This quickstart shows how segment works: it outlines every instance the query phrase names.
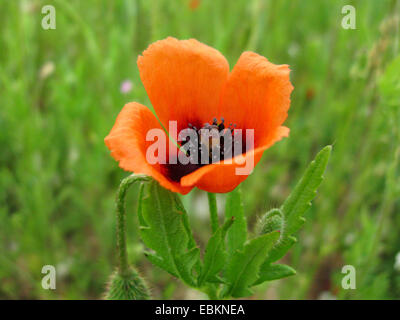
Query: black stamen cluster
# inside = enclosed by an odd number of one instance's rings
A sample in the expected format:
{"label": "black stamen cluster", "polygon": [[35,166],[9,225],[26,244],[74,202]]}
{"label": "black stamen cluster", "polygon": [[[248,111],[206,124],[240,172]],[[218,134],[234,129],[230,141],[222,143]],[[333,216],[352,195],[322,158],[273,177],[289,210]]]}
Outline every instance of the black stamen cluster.
{"label": "black stamen cluster", "polygon": [[[207,163],[213,163],[233,157],[235,146],[238,146],[238,141],[234,141],[233,131],[237,124],[231,124],[227,127],[225,127],[224,118],[218,123],[217,118],[214,118],[212,123],[206,123],[199,129],[190,123],[188,125],[188,129],[192,129],[197,136],[194,140],[195,145],[191,147],[189,139],[182,142],[182,149],[188,156],[193,157],[193,148],[197,148],[197,153],[199,160],[208,159]],[[243,153],[241,149],[239,153]]]}
{"label": "black stamen cluster", "polygon": [[[165,167],[167,171],[167,174],[171,180],[179,182],[182,177],[195,171],[205,165],[228,159],[235,156],[237,154],[241,154],[246,150],[245,141],[242,136],[242,144],[240,148],[239,141],[234,140],[234,129],[236,128],[236,124],[230,123],[228,127],[225,126],[224,119],[223,117],[219,123],[215,117],[212,123],[205,123],[200,129],[190,123],[189,122],[188,127],[182,131],[190,129],[191,135],[186,140],[180,141],[181,147],[181,151],[185,153],[188,158],[189,156],[189,162],[185,164],[179,162],[175,164],[167,164]],[[195,153],[197,153],[197,157],[195,157]],[[209,135],[206,134],[208,131]]]}

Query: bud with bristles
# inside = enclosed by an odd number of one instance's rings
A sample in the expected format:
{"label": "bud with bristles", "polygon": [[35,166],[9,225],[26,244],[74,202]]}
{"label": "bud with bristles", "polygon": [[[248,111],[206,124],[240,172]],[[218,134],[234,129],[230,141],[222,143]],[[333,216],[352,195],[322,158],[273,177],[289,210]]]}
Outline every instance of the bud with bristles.
{"label": "bud with bristles", "polygon": [[149,290],[143,278],[134,270],[130,269],[128,275],[124,276],[120,275],[117,271],[112,274],[110,280],[106,294],[105,299],[110,300],[150,300],[150,295]]}
{"label": "bud with bristles", "polygon": [[256,233],[260,235],[263,234],[269,233],[275,231],[281,231],[283,226],[282,224],[283,222],[281,209],[272,209],[271,210],[261,217],[256,226]]}

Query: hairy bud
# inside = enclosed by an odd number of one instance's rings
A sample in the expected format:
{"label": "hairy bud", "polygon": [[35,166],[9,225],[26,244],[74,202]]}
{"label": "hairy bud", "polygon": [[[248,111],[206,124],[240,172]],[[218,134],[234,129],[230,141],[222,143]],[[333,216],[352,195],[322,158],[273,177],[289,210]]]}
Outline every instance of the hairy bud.
{"label": "hairy bud", "polygon": [[106,294],[105,299],[110,300],[146,300],[150,299],[150,295],[149,290],[143,278],[134,270],[131,268],[128,276],[122,276],[117,272],[115,272],[111,275],[110,280]]}
{"label": "hairy bud", "polygon": [[261,235],[275,231],[281,231],[282,229],[282,224],[283,222],[281,209],[272,209],[271,210],[261,217],[256,226],[256,233]]}

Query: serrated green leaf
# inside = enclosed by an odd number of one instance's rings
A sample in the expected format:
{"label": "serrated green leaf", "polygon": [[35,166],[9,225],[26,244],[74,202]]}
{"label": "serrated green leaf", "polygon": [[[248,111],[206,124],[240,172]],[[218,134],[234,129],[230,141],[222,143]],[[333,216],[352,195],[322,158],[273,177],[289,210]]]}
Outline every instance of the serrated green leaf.
{"label": "serrated green leaf", "polygon": [[178,211],[184,213],[182,216],[182,218],[183,224],[187,233],[189,237],[189,239],[188,248],[191,249],[197,246],[193,236],[192,231],[190,227],[188,215],[184,206],[179,196],[175,196],[174,198],[175,200],[175,204]]}
{"label": "serrated green leaf", "polygon": [[225,240],[226,234],[229,229],[234,221],[233,218],[227,221],[226,221],[224,225],[218,228],[214,235],[210,239],[208,243],[205,251],[203,268],[198,281],[198,285],[202,286],[204,282],[208,281],[211,282],[222,282],[217,276],[218,272],[220,272],[225,265],[226,261],[227,254],[225,248]]}
{"label": "serrated green leaf", "polygon": [[220,276],[216,275],[217,276],[209,277],[207,281],[211,283],[220,284],[224,284],[225,282],[226,281],[222,278]]}
{"label": "serrated green leaf", "polygon": [[247,224],[242,201],[242,194],[241,190],[239,186],[227,195],[226,203],[225,208],[225,217],[226,221],[227,221],[234,217],[235,221],[231,228],[227,231],[227,251],[230,257],[236,250],[241,250],[244,244],[247,239]]}
{"label": "serrated green leaf", "polygon": [[195,279],[192,273],[194,265],[198,263],[199,259],[199,249],[193,246],[194,240],[188,230],[186,213],[177,195],[163,188],[157,182],[153,181],[144,185],[140,192],[139,218],[140,226],[140,234],[144,244],[155,252],[146,254],[151,262],[175,276],[181,279],[187,284],[191,286],[195,286]]}
{"label": "serrated green leaf", "polygon": [[290,236],[281,237],[278,240],[274,246],[268,253],[268,255],[265,261],[267,263],[271,263],[280,260],[297,241],[296,237]]}
{"label": "serrated green leaf", "polygon": [[194,247],[187,252],[181,255],[177,256],[177,265],[180,271],[180,278],[189,284],[193,286],[193,285],[196,286],[195,279],[195,278],[192,271],[194,267],[200,260],[200,252],[199,248],[195,247]]}
{"label": "serrated green leaf", "polygon": [[[331,151],[331,146],[327,146],[320,151],[308,167],[305,173],[293,191],[284,203],[280,209],[273,209],[266,214],[261,220],[260,226],[258,228],[262,231],[268,231],[273,228],[280,222],[272,219],[278,215],[282,217],[283,221],[282,225],[281,236],[279,240],[270,251],[265,262],[267,265],[282,258],[293,245],[297,241],[293,234],[297,232],[305,222],[304,214],[311,205],[311,201],[315,197],[316,191],[323,179],[323,174],[327,165]],[[263,222],[268,225],[264,228]]]}
{"label": "serrated green leaf", "polygon": [[253,285],[257,285],[267,281],[277,280],[286,277],[291,276],[296,274],[296,271],[294,269],[287,265],[281,264],[274,264],[264,263],[260,268],[259,274],[259,278],[257,280]]}
{"label": "serrated green leaf", "polygon": [[283,231],[283,235],[291,235],[298,231],[304,223],[305,220],[302,216],[311,205],[311,201],[316,196],[316,191],[323,179],[323,174],[326,168],[332,148],[331,146],[327,146],[322,149],[308,167],[305,173],[293,191],[284,203],[281,209],[285,220]]}
{"label": "serrated green leaf", "polygon": [[[189,249],[197,248],[197,245],[193,236],[193,234],[190,225],[188,215],[184,206],[179,196],[175,196],[175,203],[179,211],[184,213],[182,217],[183,224],[187,233],[188,237],[189,237],[188,248]],[[202,264],[201,266],[201,261],[199,257],[195,262],[194,269],[197,274],[201,273]],[[198,250],[198,254],[200,258],[200,256],[200,250]]]}
{"label": "serrated green leaf", "polygon": [[279,237],[279,232],[273,232],[271,233],[260,236],[249,241],[244,245],[243,250],[237,251],[234,254],[226,270],[225,278],[227,285],[224,291],[223,296],[243,297],[253,294],[249,288],[258,278],[259,270],[268,252]]}
{"label": "serrated green leaf", "polygon": [[174,268],[172,264],[170,264],[167,260],[162,258],[158,255],[154,253],[150,252],[145,252],[145,255],[148,260],[154,265],[168,272],[172,275],[178,278],[179,278],[179,274],[176,272],[176,268]]}

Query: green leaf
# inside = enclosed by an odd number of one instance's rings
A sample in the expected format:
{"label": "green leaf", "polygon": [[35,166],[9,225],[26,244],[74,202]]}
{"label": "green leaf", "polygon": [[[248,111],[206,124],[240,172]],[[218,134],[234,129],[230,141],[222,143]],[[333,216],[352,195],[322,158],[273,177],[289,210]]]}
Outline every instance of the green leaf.
{"label": "green leaf", "polygon": [[186,213],[177,195],[163,188],[157,182],[153,181],[143,186],[140,192],[139,218],[140,228],[140,234],[145,245],[154,251],[146,254],[147,258],[154,264],[165,270],[171,274],[181,279],[187,284],[191,286],[195,286],[195,279],[193,275],[193,268],[199,261],[199,250],[196,246],[188,224]]}
{"label": "green leaf", "polygon": [[241,190],[239,186],[227,195],[225,210],[225,217],[226,221],[227,221],[234,217],[235,221],[232,227],[228,230],[227,235],[227,251],[230,257],[236,250],[241,250],[247,238],[247,224],[242,201],[242,194]]}
{"label": "green leaf", "polygon": [[279,232],[273,232],[268,234],[262,235],[249,241],[244,245],[243,250],[236,251],[233,256],[227,267],[225,277],[226,282],[228,283],[224,290],[223,296],[225,297],[229,296],[238,297],[250,296],[252,292],[249,288],[258,278],[259,270],[268,252],[279,237]]}
{"label": "green leaf", "polygon": [[293,191],[284,203],[280,209],[274,209],[267,213],[261,220],[259,229],[267,231],[271,229],[276,228],[279,224],[278,216],[282,218],[281,236],[279,240],[268,254],[265,264],[267,265],[282,258],[297,240],[293,235],[301,228],[305,221],[303,216],[306,211],[311,205],[311,201],[316,196],[316,191],[323,179],[323,174],[326,168],[332,148],[331,146],[325,146],[317,155],[315,159],[311,162],[303,176]]}
{"label": "green leaf", "polygon": [[176,207],[179,212],[184,213],[182,216],[182,219],[184,227],[189,238],[188,248],[191,249],[197,247],[197,245],[194,239],[191,228],[190,227],[188,215],[185,208],[182,203],[181,199],[175,193],[175,197],[174,198]]}
{"label": "green leaf", "polygon": [[205,251],[204,260],[204,264],[198,281],[198,285],[202,286],[205,281],[214,282],[221,282],[217,275],[221,271],[225,264],[227,255],[225,248],[225,240],[226,234],[229,229],[234,221],[232,217],[230,220],[226,221],[224,225],[218,228],[214,235],[210,239],[208,243]]}
{"label": "green leaf", "polygon": [[260,267],[259,277],[255,283],[253,285],[257,285],[267,281],[275,280],[294,275],[297,274],[295,270],[289,266],[282,264],[271,264],[265,263]]}
{"label": "green leaf", "polygon": [[[187,234],[189,238],[188,246],[188,250],[189,249],[197,248],[197,245],[193,236],[193,234],[190,225],[188,215],[184,206],[179,196],[175,196],[175,203],[179,211],[184,213],[182,217],[184,226]],[[200,258],[198,258],[195,263],[194,268],[198,275],[199,273],[200,275],[202,266],[201,267],[201,262]]]}
{"label": "green leaf", "polygon": [[289,250],[297,241],[296,237],[290,236],[281,236],[281,237],[270,251],[265,262],[266,263],[271,263],[279,260],[284,257]]}
{"label": "green leaf", "polygon": [[284,216],[285,223],[284,224],[283,233],[287,235],[291,235],[298,231],[306,220],[302,217],[306,210],[310,208],[312,199],[316,196],[316,191],[323,179],[323,174],[326,168],[332,148],[331,146],[327,146],[322,149],[308,167],[305,173],[293,191],[284,203],[281,209]]}

